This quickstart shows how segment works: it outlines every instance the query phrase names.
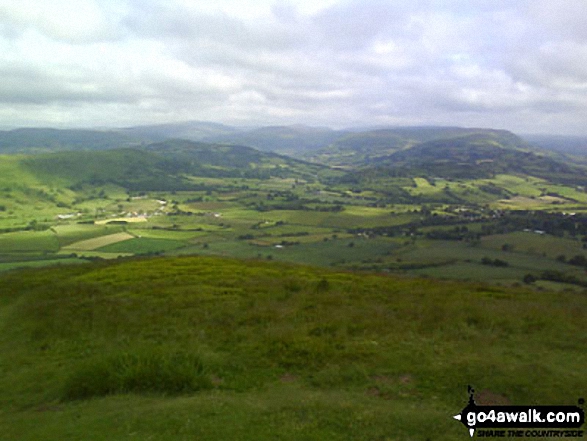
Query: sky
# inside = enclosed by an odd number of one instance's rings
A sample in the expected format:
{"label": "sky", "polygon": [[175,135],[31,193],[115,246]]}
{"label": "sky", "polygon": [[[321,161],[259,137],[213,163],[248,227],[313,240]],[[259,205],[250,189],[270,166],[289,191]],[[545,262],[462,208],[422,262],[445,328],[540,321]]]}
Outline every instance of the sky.
{"label": "sky", "polygon": [[278,0],[0,0],[0,127],[118,127],[197,120],[247,126],[302,124],[338,128],[365,126],[443,125],[507,129],[519,133],[587,134],[587,1],[578,0]]}

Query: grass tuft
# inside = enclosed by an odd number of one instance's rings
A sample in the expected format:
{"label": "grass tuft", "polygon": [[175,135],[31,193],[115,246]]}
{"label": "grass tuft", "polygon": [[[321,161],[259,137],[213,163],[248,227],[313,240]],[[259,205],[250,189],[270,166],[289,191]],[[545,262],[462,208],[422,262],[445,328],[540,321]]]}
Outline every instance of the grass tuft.
{"label": "grass tuft", "polygon": [[167,353],[157,350],[144,350],[139,352],[129,353],[122,352],[105,356],[94,357],[81,363],[73,372],[66,381],[63,393],[63,400],[75,400],[121,393],[152,393],[175,394],[188,393],[212,388],[212,383],[199,356],[192,354],[176,352]]}

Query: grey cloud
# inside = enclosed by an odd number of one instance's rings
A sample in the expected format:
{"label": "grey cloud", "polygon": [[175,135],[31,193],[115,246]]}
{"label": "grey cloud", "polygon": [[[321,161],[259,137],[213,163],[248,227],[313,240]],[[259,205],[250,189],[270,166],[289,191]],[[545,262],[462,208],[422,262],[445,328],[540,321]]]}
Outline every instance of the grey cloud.
{"label": "grey cloud", "polygon": [[569,42],[561,42],[559,43],[551,43],[539,48],[514,62],[514,66],[517,74],[529,81],[540,85],[547,88],[551,87],[562,88],[578,86],[585,87],[587,84],[587,44],[579,45]]}
{"label": "grey cloud", "polygon": [[188,41],[194,44],[209,42],[228,44],[240,47],[246,50],[277,50],[295,43],[295,39],[285,26],[271,26],[254,23],[248,23],[220,12],[213,14],[195,13],[172,5],[160,4],[153,4],[138,9],[134,15],[126,18],[123,23],[131,32],[137,35],[164,41],[175,40]]}
{"label": "grey cloud", "polygon": [[407,25],[408,13],[400,4],[381,0],[368,0],[359,2],[355,1],[345,3],[329,8],[314,19],[313,23],[321,38],[321,42],[326,43],[339,50],[359,49],[369,45],[378,35],[392,35],[404,32]]}
{"label": "grey cloud", "polygon": [[585,19],[587,16],[587,3],[582,1],[568,0],[546,1],[548,0],[536,0],[528,3],[528,18],[538,25],[544,36],[548,39],[561,39],[587,42],[587,26],[585,26]]}
{"label": "grey cloud", "polygon": [[[133,104],[143,119],[164,115],[170,118],[212,118],[273,123],[367,124],[391,121],[485,125],[493,123],[531,126],[532,121],[566,124],[576,131],[577,119],[587,107],[587,28],[582,23],[587,6],[566,0],[555,2],[543,0],[418,0],[410,2],[380,0],[340,1],[314,15],[305,15],[294,4],[276,3],[260,21],[222,11],[202,13],[174,2],[126,0],[123,15],[110,15],[114,9],[105,9],[104,15],[113,17],[111,31],[99,26],[87,36],[90,40],[114,36],[121,54],[131,50],[136,67],[131,62],[112,68],[106,64],[99,73],[76,60],[66,65],[40,65],[33,60],[19,65],[20,73],[0,65],[0,75],[7,80],[0,84],[1,102],[62,103],[66,113],[68,102],[119,105],[127,111]],[[0,40],[13,42],[25,24],[0,19]],[[44,27],[47,34],[62,44],[81,35]]]}
{"label": "grey cloud", "polygon": [[0,89],[0,103],[18,103],[41,104],[60,102],[64,103],[71,102],[107,102],[128,103],[137,102],[136,91],[127,84],[111,83],[108,78],[98,79],[89,79],[77,74],[61,75],[46,72],[34,66],[21,65],[1,68],[0,75],[2,82]]}
{"label": "grey cloud", "polygon": [[[116,3],[106,0],[102,2],[88,2],[64,9],[63,8],[55,10],[58,4],[42,3],[39,10],[31,3],[18,4],[19,2],[0,4],[0,32],[9,38],[15,38],[31,30],[45,36],[50,39],[70,44],[89,44],[99,42],[121,40],[125,35],[124,30],[120,25],[120,19],[117,15],[117,10],[108,7]],[[30,9],[24,9],[26,4]]]}

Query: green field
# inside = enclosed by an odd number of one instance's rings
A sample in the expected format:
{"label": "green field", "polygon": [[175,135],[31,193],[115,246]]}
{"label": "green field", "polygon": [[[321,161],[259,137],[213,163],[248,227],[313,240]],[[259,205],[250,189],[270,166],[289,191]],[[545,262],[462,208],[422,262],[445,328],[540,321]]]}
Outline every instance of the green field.
{"label": "green field", "polygon": [[50,266],[73,264],[80,264],[84,262],[76,257],[69,257],[65,255],[58,258],[54,258],[15,261],[15,260],[5,263],[0,262],[0,271],[6,271],[18,269],[29,268],[38,268]]}
{"label": "green field", "polygon": [[[132,150],[118,150],[111,153],[100,152],[92,166],[85,163],[94,155],[5,156],[0,167],[7,173],[0,194],[0,258],[5,263],[37,259],[40,266],[56,253],[62,256],[76,253],[79,258],[111,258],[152,253],[176,255],[189,253],[266,259],[374,271],[405,273],[430,277],[466,279],[503,284],[519,284],[528,274],[537,279],[534,287],[552,286],[553,278],[558,279],[560,288],[571,285],[580,290],[587,286],[587,278],[578,267],[565,261],[583,255],[587,231],[580,226],[585,219],[581,217],[571,225],[570,215],[582,216],[587,208],[587,195],[580,185],[566,184],[535,176],[502,172],[484,178],[418,175],[410,177],[370,174],[346,182],[338,170],[327,179],[320,173],[309,179],[313,165],[298,164],[300,176],[267,176],[263,178],[199,176],[169,176],[153,184],[151,172],[167,173],[168,165]],[[143,168],[130,168],[119,164],[112,170],[102,167],[121,158],[138,162]],[[506,262],[507,266],[489,268],[480,262],[484,258]],[[180,143],[172,145],[181,155],[193,152],[194,145],[185,151]],[[156,189],[140,191],[133,188],[154,185]],[[273,157],[263,167],[270,169],[277,159]],[[74,163],[81,168],[74,172],[67,167]],[[94,175],[83,174],[84,167],[90,167]],[[168,185],[179,185],[177,190],[163,190]],[[214,165],[218,173],[229,165]],[[551,214],[551,219],[541,220],[539,215]],[[532,233],[547,228],[545,234]]]}
{"label": "green field", "polygon": [[[129,439],[251,439],[318,440],[427,439],[451,440],[469,436],[451,417],[467,404],[466,384],[473,384],[483,396],[497,397],[511,404],[575,404],[577,393],[587,387],[581,371],[587,362],[587,302],[584,295],[531,291],[333,271],[272,263],[195,257],[189,258],[160,258],[12,273],[1,276],[0,313],[0,425],[7,440]],[[188,359],[200,366],[193,374],[178,369]]]}
{"label": "green field", "polygon": [[127,230],[127,231],[137,237],[147,238],[154,239],[165,239],[183,241],[188,241],[195,238],[205,236],[207,233],[203,231],[189,231],[167,230],[157,229],[137,228],[133,226]]}
{"label": "green field", "polygon": [[1,234],[0,237],[0,254],[36,252],[53,252],[59,250],[59,243],[55,234],[49,230],[44,231],[26,231]]}
{"label": "green field", "polygon": [[[289,262],[375,271],[407,273],[430,277],[463,279],[510,285],[520,283],[529,274],[540,280],[544,271],[556,271],[568,278],[581,290],[587,282],[579,268],[559,262],[561,255],[568,259],[585,252],[581,236],[538,234],[532,230],[488,235],[484,230],[494,228],[495,222],[474,206],[463,208],[449,204],[418,205],[400,204],[382,207],[371,206],[366,198],[363,205],[355,199],[337,211],[322,211],[310,208],[294,210],[279,206],[281,200],[267,199],[271,192],[259,194],[231,189],[228,195],[206,196],[206,202],[188,202],[203,199],[202,192],[160,193],[142,196],[131,203],[152,203],[158,200],[168,200],[168,207],[157,215],[147,215],[138,222],[105,223],[113,218],[83,223],[66,221],[44,224],[45,231],[22,231],[0,234],[0,248],[4,262],[23,260],[17,256],[37,257],[40,265],[47,261],[47,253],[77,254],[79,258],[111,258],[152,253],[165,254],[197,254],[269,259]],[[426,236],[441,233],[445,235],[465,227],[469,233],[482,235],[479,240],[430,240]],[[484,222],[458,222],[457,226],[441,224],[458,220],[463,212],[485,217]],[[495,180],[518,185],[538,185],[541,181],[527,182],[519,178],[500,176]],[[488,267],[480,263],[485,258],[504,261],[508,267]],[[255,209],[261,201],[268,201],[280,208]],[[443,222],[438,225],[426,226],[425,222],[435,217]],[[558,287],[565,290],[568,286],[561,275]],[[544,279],[534,287],[554,286]],[[426,186],[424,178],[417,178],[418,187]],[[335,192],[328,192],[329,199]]]}
{"label": "green field", "polygon": [[554,237],[549,235],[542,234],[538,234],[534,232],[517,232],[506,234],[489,236],[482,239],[481,243],[482,247],[490,249],[501,249],[506,243],[514,252],[524,253],[532,255],[547,256],[551,258],[555,258],[560,255],[568,255],[568,257],[585,252],[582,246],[582,242],[578,239]]}
{"label": "green field", "polygon": [[122,227],[116,226],[110,226],[98,227],[94,225],[74,224],[65,224],[52,227],[52,231],[56,234],[60,246],[65,247],[77,242],[109,235],[122,232]]}
{"label": "green field", "polygon": [[185,243],[178,240],[164,239],[146,238],[142,237],[121,241],[97,248],[98,251],[110,253],[121,253],[142,254],[168,251],[184,247]]}

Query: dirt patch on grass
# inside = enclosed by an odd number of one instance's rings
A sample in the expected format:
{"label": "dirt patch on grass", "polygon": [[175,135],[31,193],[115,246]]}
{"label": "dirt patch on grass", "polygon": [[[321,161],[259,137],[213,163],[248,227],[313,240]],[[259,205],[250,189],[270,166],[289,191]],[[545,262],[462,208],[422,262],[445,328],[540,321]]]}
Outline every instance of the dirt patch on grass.
{"label": "dirt patch on grass", "polygon": [[295,375],[288,373],[286,373],[280,377],[280,381],[283,383],[290,383],[295,381],[298,380],[299,377]]}
{"label": "dirt patch on grass", "polygon": [[511,401],[504,395],[490,391],[490,390],[485,389],[480,391],[475,394],[475,400],[476,404],[481,405],[511,405]]}
{"label": "dirt patch on grass", "polygon": [[381,391],[376,387],[371,387],[366,392],[368,396],[374,396],[376,397],[381,396]]}
{"label": "dirt patch on grass", "polygon": [[411,384],[413,381],[413,377],[409,374],[405,374],[399,377],[399,382],[404,385]]}

